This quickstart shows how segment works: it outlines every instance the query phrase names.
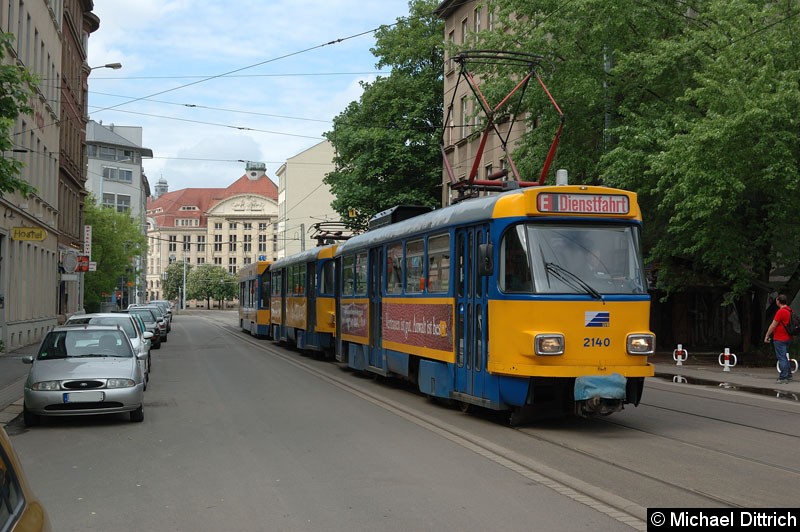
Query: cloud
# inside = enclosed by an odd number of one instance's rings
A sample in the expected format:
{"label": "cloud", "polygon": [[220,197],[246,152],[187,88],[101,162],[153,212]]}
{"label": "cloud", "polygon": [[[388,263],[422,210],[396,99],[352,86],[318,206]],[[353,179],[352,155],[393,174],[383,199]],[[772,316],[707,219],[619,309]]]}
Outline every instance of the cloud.
{"label": "cloud", "polygon": [[[407,0],[364,2],[360,0],[209,0],[201,2],[186,0],[94,0],[94,12],[100,19],[100,29],[89,38],[89,65],[122,62],[123,70],[95,70],[90,77],[89,113],[93,120],[143,127],[143,144],[154,152],[155,159],[145,161],[145,170],[152,183],[164,176],[172,189],[201,186],[226,186],[245,173],[239,159],[266,161],[271,178],[283,161],[323,140],[322,134],[331,129],[331,120],[362,94],[359,80],[372,80],[377,60],[368,50],[375,45],[372,33],[348,38],[408,15]],[[214,77],[234,71],[232,75]]]}

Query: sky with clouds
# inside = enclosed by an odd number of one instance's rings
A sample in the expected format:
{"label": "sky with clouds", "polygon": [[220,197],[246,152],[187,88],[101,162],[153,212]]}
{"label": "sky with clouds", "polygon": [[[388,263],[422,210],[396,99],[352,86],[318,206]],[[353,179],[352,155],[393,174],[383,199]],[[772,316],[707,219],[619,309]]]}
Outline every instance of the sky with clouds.
{"label": "sky with clouds", "polygon": [[245,173],[245,161],[266,162],[268,175],[275,181],[276,170],[288,159],[324,140],[322,134],[332,128],[331,120],[361,95],[360,81],[372,81],[377,74],[377,58],[369,51],[375,45],[373,30],[408,15],[408,0],[94,0],[94,12],[100,19],[100,28],[89,37],[89,66],[120,62],[122,69],[95,68],[89,78],[89,117],[104,124],[143,127],[143,146],[152,150],[154,157],[143,161],[143,167],[152,187],[162,177],[168,181],[170,191],[193,187],[226,187]]}

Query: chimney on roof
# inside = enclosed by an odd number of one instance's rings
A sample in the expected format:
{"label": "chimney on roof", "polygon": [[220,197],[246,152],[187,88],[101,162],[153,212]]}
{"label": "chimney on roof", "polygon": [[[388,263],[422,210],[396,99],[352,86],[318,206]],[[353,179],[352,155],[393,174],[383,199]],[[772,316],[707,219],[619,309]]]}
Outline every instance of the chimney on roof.
{"label": "chimney on roof", "polygon": [[246,173],[249,180],[255,181],[263,177],[266,173],[266,164],[259,162],[247,161],[246,166]]}

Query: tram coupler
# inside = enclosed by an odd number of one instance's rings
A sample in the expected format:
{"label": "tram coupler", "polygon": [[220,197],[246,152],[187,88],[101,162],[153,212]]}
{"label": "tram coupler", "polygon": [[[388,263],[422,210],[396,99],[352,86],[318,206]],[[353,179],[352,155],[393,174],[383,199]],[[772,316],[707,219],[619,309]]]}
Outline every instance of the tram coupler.
{"label": "tram coupler", "polygon": [[682,344],[678,344],[676,349],[673,352],[673,358],[676,362],[676,366],[680,366],[683,365],[683,361],[686,361],[688,358],[688,351],[683,349]]}
{"label": "tram coupler", "polygon": [[735,366],[737,362],[737,358],[735,354],[731,353],[729,348],[725,348],[724,353],[720,353],[718,360],[719,364],[723,367],[723,372],[729,372],[731,367]]}

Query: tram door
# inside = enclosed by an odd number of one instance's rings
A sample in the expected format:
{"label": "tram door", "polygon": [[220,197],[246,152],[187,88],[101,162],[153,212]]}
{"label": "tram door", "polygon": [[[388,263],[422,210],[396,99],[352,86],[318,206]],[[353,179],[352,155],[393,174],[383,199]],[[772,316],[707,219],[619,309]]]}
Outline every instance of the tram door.
{"label": "tram door", "polygon": [[484,381],[486,373],[486,329],[487,299],[486,294],[487,278],[479,275],[477,266],[479,245],[485,243],[488,231],[486,227],[481,226],[460,229],[456,231],[456,245],[455,256],[457,272],[456,283],[456,360],[455,391],[478,397],[484,397]]}
{"label": "tram door", "polygon": [[385,370],[384,359],[382,345],[382,290],[383,266],[385,263],[383,248],[374,248],[369,251],[368,271],[369,279],[368,291],[369,303],[369,324],[370,334],[369,357],[369,365],[375,368]]}

